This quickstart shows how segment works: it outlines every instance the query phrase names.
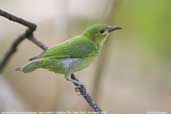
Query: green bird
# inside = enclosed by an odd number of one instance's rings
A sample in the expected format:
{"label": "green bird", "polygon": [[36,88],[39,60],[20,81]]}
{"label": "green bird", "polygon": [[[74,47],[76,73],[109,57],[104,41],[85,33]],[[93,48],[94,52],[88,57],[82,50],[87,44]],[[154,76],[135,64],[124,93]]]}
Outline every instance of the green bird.
{"label": "green bird", "polygon": [[120,27],[114,26],[110,26],[103,24],[96,24],[89,27],[81,34],[63,42],[54,47],[48,49],[39,55],[30,59],[32,61],[31,62],[21,67],[17,68],[18,71],[23,71],[21,72],[27,73],[31,72],[39,68],[47,69],[56,73],[60,73],[65,75],[64,78],[75,83],[80,84],[78,81],[74,80],[71,78],[71,74],[72,74],[85,68],[98,56],[102,47],[112,31],[117,30],[122,28]]}

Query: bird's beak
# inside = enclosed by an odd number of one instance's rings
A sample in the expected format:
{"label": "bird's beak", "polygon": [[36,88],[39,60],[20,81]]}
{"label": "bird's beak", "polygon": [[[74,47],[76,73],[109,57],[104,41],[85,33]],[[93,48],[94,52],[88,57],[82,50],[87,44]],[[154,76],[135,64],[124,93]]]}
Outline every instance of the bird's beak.
{"label": "bird's beak", "polygon": [[120,27],[114,26],[109,26],[108,32],[111,32],[115,30],[119,30],[123,28]]}

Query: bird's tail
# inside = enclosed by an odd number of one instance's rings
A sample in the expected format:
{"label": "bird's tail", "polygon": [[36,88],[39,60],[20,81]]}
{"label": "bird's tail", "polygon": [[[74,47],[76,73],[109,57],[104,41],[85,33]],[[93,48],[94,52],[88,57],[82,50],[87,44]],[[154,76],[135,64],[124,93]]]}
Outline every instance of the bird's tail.
{"label": "bird's tail", "polygon": [[16,68],[17,71],[21,71],[25,73],[28,73],[33,71],[36,70],[36,69],[41,67],[42,65],[41,61],[37,60],[39,61],[34,61],[27,64],[21,67]]}

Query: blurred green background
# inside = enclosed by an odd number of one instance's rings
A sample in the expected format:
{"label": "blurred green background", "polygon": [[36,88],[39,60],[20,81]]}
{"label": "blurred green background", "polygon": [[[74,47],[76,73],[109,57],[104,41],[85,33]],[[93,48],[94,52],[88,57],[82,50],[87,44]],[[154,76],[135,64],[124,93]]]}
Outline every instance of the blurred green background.
{"label": "blurred green background", "polygon": [[[39,40],[51,47],[71,37],[81,33],[85,28],[95,23],[105,23],[111,25],[121,26],[123,30],[114,32],[107,42],[102,51],[102,53],[94,63],[86,69],[76,74],[81,81],[85,84],[89,92],[102,108],[105,111],[109,114],[145,114],[148,112],[164,112],[171,113],[171,0],[42,0],[0,0],[0,9],[4,10],[17,16],[37,24],[38,28],[35,34]],[[77,95],[72,84],[64,80],[63,76],[59,74],[57,75],[46,70],[41,69],[28,74],[24,74],[20,72],[16,72],[15,68],[27,62],[29,58],[39,54],[41,50],[29,41],[25,40],[19,47],[18,51],[13,57],[5,69],[4,73],[0,77],[0,111],[92,111],[82,97]],[[27,28],[12,22],[0,16],[0,57],[2,57],[4,53],[9,47],[13,40]]]}

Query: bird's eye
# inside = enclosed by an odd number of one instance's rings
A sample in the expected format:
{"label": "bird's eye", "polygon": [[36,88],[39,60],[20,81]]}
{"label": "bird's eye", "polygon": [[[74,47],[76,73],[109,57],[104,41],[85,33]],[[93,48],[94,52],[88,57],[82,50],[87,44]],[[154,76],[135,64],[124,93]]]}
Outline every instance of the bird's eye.
{"label": "bird's eye", "polygon": [[105,31],[104,30],[100,30],[100,33],[104,33]]}

